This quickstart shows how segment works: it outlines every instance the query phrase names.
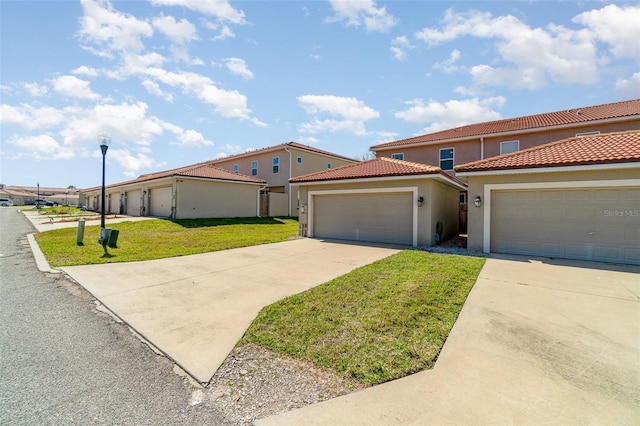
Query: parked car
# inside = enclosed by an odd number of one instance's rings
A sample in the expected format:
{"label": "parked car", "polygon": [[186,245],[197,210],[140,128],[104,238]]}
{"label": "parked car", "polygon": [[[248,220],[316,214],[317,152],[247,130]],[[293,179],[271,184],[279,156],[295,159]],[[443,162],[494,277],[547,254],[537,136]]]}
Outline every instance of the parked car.
{"label": "parked car", "polygon": [[5,207],[9,206],[13,206],[14,204],[11,198],[0,198],[0,206]]}
{"label": "parked car", "polygon": [[51,206],[58,205],[58,203],[56,202],[44,199],[36,199],[35,202],[36,206]]}

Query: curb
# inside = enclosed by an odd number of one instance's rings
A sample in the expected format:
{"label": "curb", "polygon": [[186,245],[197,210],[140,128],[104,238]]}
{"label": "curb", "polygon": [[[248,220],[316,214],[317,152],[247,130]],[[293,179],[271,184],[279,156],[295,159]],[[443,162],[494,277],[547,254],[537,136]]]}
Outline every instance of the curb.
{"label": "curb", "polygon": [[38,269],[43,272],[54,273],[61,273],[61,271],[57,269],[52,269],[45,257],[38,244],[35,238],[33,233],[26,235],[29,243],[37,265]]}

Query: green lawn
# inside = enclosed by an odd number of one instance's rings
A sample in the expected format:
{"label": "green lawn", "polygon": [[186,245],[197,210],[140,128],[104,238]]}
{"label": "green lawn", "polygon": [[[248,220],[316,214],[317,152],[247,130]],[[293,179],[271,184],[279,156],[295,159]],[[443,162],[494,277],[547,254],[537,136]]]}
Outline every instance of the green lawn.
{"label": "green lawn", "polygon": [[119,230],[118,248],[109,248],[106,256],[99,242],[100,226],[85,226],[84,245],[77,245],[77,227],[67,228],[44,232],[34,235],[49,263],[53,267],[149,260],[202,253],[248,246],[284,241],[296,236],[298,232],[298,223],[296,218],[235,218],[231,219],[154,220],[115,223],[107,226]]}
{"label": "green lawn", "polygon": [[332,369],[345,376],[370,385],[396,379],[433,366],[485,261],[483,258],[438,254],[414,250],[407,250],[358,269],[322,285],[280,301],[263,309],[245,335],[242,342],[252,342],[296,358],[312,361],[318,366]]}

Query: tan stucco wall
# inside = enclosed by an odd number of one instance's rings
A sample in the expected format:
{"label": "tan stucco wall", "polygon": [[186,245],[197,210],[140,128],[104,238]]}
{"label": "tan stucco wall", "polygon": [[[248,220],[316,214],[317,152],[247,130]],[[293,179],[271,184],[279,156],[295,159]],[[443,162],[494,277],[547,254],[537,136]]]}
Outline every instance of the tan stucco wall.
{"label": "tan stucco wall", "polygon": [[[565,172],[534,173],[501,175],[477,176],[470,175],[466,177],[469,185],[468,194],[469,205],[468,210],[468,249],[482,251],[484,240],[484,220],[485,204],[484,195],[485,185],[498,184],[552,182],[570,182],[636,179],[640,187],[640,165],[636,168],[619,170],[588,170]],[[474,198],[479,195],[483,200],[481,208],[474,207]]]}
{"label": "tan stucco wall", "polygon": [[[308,192],[317,191],[357,189],[377,189],[407,187],[417,187],[417,195],[424,197],[423,205],[417,209],[418,213],[418,246],[430,246],[435,244],[434,235],[437,221],[442,220],[446,228],[445,233],[449,238],[457,232],[458,220],[458,202],[459,190],[439,182],[432,178],[425,178],[421,179],[414,179],[381,181],[312,185],[298,185],[301,206],[305,206],[304,213],[299,214],[300,229],[306,232],[308,228]],[[389,208],[393,208],[392,204]]]}
{"label": "tan stucco wall", "polygon": [[[294,177],[325,170],[328,163],[334,168],[355,162],[320,154],[288,147],[288,153],[284,147],[272,151],[255,153],[247,156],[218,160],[214,162],[217,167],[232,171],[234,165],[238,164],[238,173],[251,176],[251,165],[253,161],[258,161],[258,172],[257,177],[266,181],[269,187],[283,187],[287,197],[287,204],[291,200],[289,208],[292,216],[298,216],[298,202],[296,193],[290,195],[289,179]],[[279,173],[273,173],[273,157],[279,157]],[[297,164],[297,157],[302,157],[302,164]]]}
{"label": "tan stucco wall", "polygon": [[404,153],[404,160],[439,166],[439,149],[444,148],[454,148],[454,166],[463,164],[500,155],[500,143],[518,140],[520,150],[576,136],[577,133],[596,131],[603,133],[640,129],[640,119],[617,123],[603,123],[592,125],[582,125],[575,127],[539,131],[532,133],[525,133],[488,137],[484,137],[484,152],[482,156],[482,145],[480,137],[472,140],[411,147],[411,146],[381,149],[377,151],[377,157],[389,157],[393,154]]}
{"label": "tan stucco wall", "polygon": [[258,215],[258,195],[259,185],[198,180],[178,179],[176,185],[176,193],[174,200],[177,206],[176,219],[197,218],[245,217],[254,217]]}

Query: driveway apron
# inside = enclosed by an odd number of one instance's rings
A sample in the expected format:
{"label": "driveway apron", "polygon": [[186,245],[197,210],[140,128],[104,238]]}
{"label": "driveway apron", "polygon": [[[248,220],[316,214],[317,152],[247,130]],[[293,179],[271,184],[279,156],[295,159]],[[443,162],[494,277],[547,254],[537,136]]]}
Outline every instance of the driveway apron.
{"label": "driveway apron", "polygon": [[640,424],[640,267],[504,256],[488,259],[458,318],[433,369],[294,411],[256,421],[256,425],[397,425],[566,424]]}
{"label": "driveway apron", "polygon": [[355,269],[400,251],[399,246],[363,245],[304,238],[284,242],[189,256],[150,261],[67,267],[61,268],[65,273],[88,290],[106,307],[143,337],[174,361],[199,382],[207,383],[245,332],[261,308],[288,296],[301,292]]}

